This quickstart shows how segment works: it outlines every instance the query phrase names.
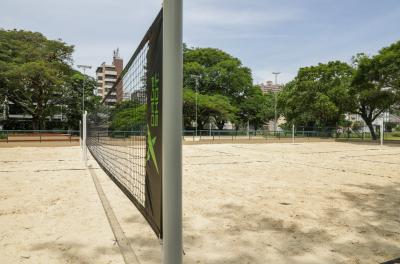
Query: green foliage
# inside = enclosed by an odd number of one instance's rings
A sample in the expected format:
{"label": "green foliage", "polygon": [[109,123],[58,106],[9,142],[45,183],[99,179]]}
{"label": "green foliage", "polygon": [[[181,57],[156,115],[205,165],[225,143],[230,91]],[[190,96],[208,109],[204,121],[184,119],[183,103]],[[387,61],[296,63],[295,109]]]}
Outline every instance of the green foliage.
{"label": "green foliage", "polygon": [[348,88],[352,79],[353,69],[345,63],[338,61],[333,61],[326,64],[319,64],[316,66],[305,67],[300,69],[295,79],[285,85],[282,91],[278,96],[278,104],[279,110],[285,117],[288,122],[309,127],[329,127],[336,126],[343,118],[343,114],[352,109],[352,102],[348,92]]}
{"label": "green foliage", "polygon": [[66,76],[70,75],[71,71],[70,65],[72,61],[71,55],[73,51],[73,47],[67,45],[61,41],[48,40],[42,34],[25,31],[11,30],[13,31],[0,30],[0,93],[20,108],[26,113],[33,116],[34,129],[42,129],[45,125],[45,118],[50,115],[54,110],[54,106],[60,103],[63,92],[63,87],[66,82]]}
{"label": "green foliage", "polygon": [[391,136],[396,137],[400,137],[400,132],[396,132],[391,134],[393,135]]}
{"label": "green foliage", "polygon": [[128,101],[127,103],[123,102],[121,105],[112,111],[112,119],[111,117],[112,122],[109,128],[114,131],[139,131],[143,129],[144,124],[146,124],[146,105],[132,105]]}
{"label": "green foliage", "polygon": [[275,94],[271,93],[263,94],[259,86],[253,86],[246,98],[240,103],[238,116],[240,120],[246,121],[248,120],[250,125],[251,125],[256,129],[260,128],[268,120],[274,118],[275,112],[274,105],[275,107]]}
{"label": "green foliage", "polygon": [[[208,48],[184,48],[184,65],[183,69],[184,77],[184,95],[186,92],[186,103],[183,107],[190,107],[184,110],[185,127],[190,127],[193,122],[193,107],[188,100],[190,91],[196,91],[196,78],[198,82],[198,92],[202,95],[208,95],[213,101],[212,105],[207,106],[200,113],[201,122],[198,127],[202,127],[211,117],[215,118],[217,124],[219,128],[223,127],[222,122],[230,121],[233,122],[244,122],[243,115],[236,117],[235,114],[239,108],[243,112],[241,108],[243,101],[245,101],[252,89],[252,81],[251,72],[249,68],[243,66],[240,60],[218,49]],[[219,108],[216,104],[221,103],[220,108],[224,108],[220,114],[215,114],[215,109]],[[224,112],[227,109],[233,109],[228,113]],[[203,96],[198,98],[209,98]],[[215,94],[220,96],[213,97]]]}
{"label": "green foliage", "polygon": [[353,59],[356,70],[352,84],[350,88],[350,94],[354,100],[355,108],[353,112],[359,114],[363,119],[370,130],[373,139],[378,139],[372,124],[375,119],[382,113],[389,110],[390,107],[399,103],[400,93],[399,85],[400,81],[398,70],[400,66],[397,64],[400,59],[400,41],[388,47],[381,50],[377,55],[370,57],[364,54],[357,54]]}
{"label": "green foliage", "polygon": [[[0,30],[0,98],[6,97],[9,101],[16,105],[23,113],[32,115],[33,129],[46,129],[46,121],[56,114],[62,114],[64,118],[64,127],[59,128],[78,129],[78,122],[81,118],[82,110],[82,87],[85,86],[85,109],[89,111],[100,102],[99,98],[95,97],[93,93],[96,86],[95,80],[72,69],[72,58],[73,46],[68,45],[60,40],[49,40],[40,33],[20,30]],[[12,125],[12,120],[7,121]]]}
{"label": "green foliage", "polygon": [[[198,119],[198,128],[203,129],[205,125],[211,121],[215,123],[221,130],[224,124],[229,120],[234,122],[237,109],[232,105],[227,97],[219,94],[211,95],[199,94],[197,95]],[[193,90],[186,88],[183,93],[183,98],[184,124],[186,128],[190,128],[195,120],[196,102],[196,94]]]}
{"label": "green foliage", "polygon": [[63,91],[63,95],[59,105],[55,106],[54,113],[63,113],[66,118],[65,124],[67,128],[74,129],[78,129],[79,120],[81,120],[82,116],[82,92],[84,86],[85,109],[88,113],[92,112],[99,105],[101,101],[100,97],[94,95],[94,91],[96,86],[96,81],[91,77],[84,75],[77,71],[74,71],[74,73],[66,78],[66,82],[64,87],[62,89]]}
{"label": "green foliage", "polygon": [[352,129],[356,131],[357,131],[361,130],[364,126],[363,122],[359,121],[356,121],[352,123]]}
{"label": "green foliage", "polygon": [[0,140],[5,139],[7,139],[7,134],[3,132],[0,131]]}

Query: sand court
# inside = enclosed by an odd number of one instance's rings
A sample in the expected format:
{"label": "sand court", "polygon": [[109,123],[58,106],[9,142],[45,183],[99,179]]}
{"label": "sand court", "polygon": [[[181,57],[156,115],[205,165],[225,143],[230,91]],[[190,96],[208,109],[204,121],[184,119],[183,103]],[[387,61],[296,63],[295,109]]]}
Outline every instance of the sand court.
{"label": "sand court", "polygon": [[[251,144],[208,144],[183,146],[184,263],[379,263],[400,257],[400,146],[382,146],[330,142],[311,143]],[[64,147],[28,147],[0,148],[0,263],[124,263],[90,175],[81,159],[80,146]],[[160,263],[161,245],[144,219],[132,204],[91,158],[89,164],[97,175],[107,197],[124,232],[141,263]]]}

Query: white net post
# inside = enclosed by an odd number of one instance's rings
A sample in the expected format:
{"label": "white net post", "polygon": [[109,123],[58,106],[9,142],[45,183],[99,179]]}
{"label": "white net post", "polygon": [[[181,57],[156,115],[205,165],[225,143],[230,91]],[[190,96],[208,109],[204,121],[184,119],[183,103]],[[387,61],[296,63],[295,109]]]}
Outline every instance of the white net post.
{"label": "white net post", "polygon": [[82,149],[82,134],[81,136],[82,130],[82,122],[83,121],[79,120],[79,141],[81,149]]}
{"label": "white net post", "polygon": [[83,115],[82,122],[82,146],[83,156],[83,160],[85,164],[85,167],[87,167],[87,111],[85,111]]}

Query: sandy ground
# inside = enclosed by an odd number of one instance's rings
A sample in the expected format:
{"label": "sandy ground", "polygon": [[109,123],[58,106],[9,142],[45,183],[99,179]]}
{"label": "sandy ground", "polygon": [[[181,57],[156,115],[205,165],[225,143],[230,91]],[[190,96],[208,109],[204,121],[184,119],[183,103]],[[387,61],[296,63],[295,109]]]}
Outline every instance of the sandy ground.
{"label": "sandy ground", "polygon": [[106,218],[90,175],[85,169],[81,160],[79,147],[52,148],[48,147],[28,147],[20,148],[0,148],[0,264],[29,263],[42,264],[52,263],[124,263],[118,247],[114,242],[114,237]]}
{"label": "sandy ground", "polygon": [[[184,145],[184,263],[352,263],[378,263],[400,257],[400,146],[388,146],[364,145],[345,143],[309,143],[292,144],[236,144]],[[80,161],[79,147],[58,148],[20,148],[0,149],[0,263],[123,263],[89,174],[84,170]],[[160,263],[161,245],[145,221],[130,202],[97,166],[94,161],[90,160],[125,233],[142,263]]]}

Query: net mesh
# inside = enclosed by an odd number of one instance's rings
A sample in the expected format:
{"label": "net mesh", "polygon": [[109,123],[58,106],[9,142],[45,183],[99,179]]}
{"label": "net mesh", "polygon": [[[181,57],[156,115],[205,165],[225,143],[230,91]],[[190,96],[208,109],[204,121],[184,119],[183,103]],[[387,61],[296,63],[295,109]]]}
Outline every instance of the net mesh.
{"label": "net mesh", "polygon": [[[147,102],[146,89],[146,67],[147,61],[146,56],[148,49],[147,41],[133,59],[118,79],[116,83],[103,100],[103,106],[88,115],[88,131],[87,144],[90,151],[102,168],[118,181],[136,200],[141,207],[145,207],[146,146],[146,106]],[[123,103],[115,105],[106,103],[112,101],[107,98],[115,98],[115,94],[118,87],[122,87],[123,93]]]}
{"label": "net mesh", "polygon": [[[104,98],[101,106],[87,115],[87,147],[100,166],[136,206],[149,223],[158,237],[162,238],[162,134],[160,112],[162,108],[162,10],[161,10],[134,53],[112,87]],[[118,73],[117,64],[122,68],[122,61],[114,61],[115,67]]]}

